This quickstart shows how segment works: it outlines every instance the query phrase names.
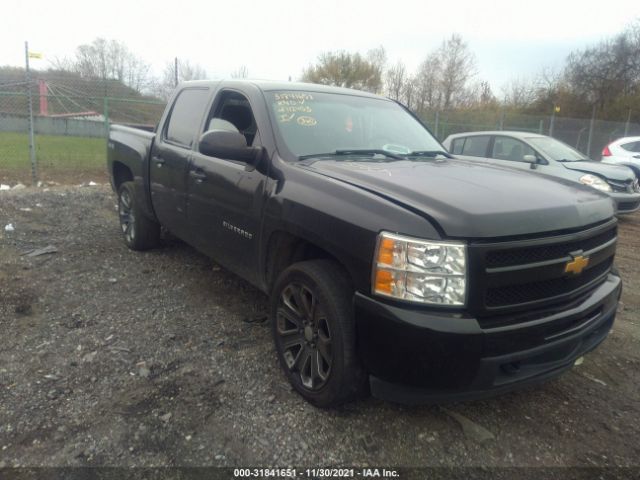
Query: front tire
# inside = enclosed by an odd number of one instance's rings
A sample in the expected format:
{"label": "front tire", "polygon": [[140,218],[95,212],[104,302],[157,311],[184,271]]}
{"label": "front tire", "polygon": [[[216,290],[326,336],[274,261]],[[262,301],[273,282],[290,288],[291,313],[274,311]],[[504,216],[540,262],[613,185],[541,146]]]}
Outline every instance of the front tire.
{"label": "front tire", "polygon": [[356,355],[355,342],[355,332],[351,302],[353,291],[343,270],[334,262],[326,260],[313,260],[294,264],[285,270],[279,277],[274,286],[271,297],[271,317],[272,331],[280,363],[293,388],[308,401],[319,407],[332,407],[356,398],[365,392],[367,377]]}
{"label": "front tire", "polygon": [[120,225],[126,245],[133,250],[147,250],[158,246],[160,237],[160,225],[144,215],[137,200],[135,190],[134,182],[129,181],[121,184],[118,190],[118,209]]}

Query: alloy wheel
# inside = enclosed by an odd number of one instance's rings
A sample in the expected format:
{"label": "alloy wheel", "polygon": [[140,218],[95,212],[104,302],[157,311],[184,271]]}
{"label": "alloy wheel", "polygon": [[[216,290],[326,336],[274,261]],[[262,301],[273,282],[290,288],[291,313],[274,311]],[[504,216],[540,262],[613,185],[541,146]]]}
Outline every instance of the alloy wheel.
{"label": "alloy wheel", "polygon": [[133,212],[132,198],[130,193],[126,188],[121,191],[119,199],[119,213],[120,223],[122,230],[127,242],[132,243],[135,238],[135,216]]}
{"label": "alloy wheel", "polygon": [[326,314],[319,303],[317,295],[309,288],[299,283],[290,283],[281,292],[276,317],[276,328],[277,338],[282,348],[283,359],[289,371],[298,376],[302,385],[306,388],[313,391],[321,389],[329,379],[333,358],[331,332]]}

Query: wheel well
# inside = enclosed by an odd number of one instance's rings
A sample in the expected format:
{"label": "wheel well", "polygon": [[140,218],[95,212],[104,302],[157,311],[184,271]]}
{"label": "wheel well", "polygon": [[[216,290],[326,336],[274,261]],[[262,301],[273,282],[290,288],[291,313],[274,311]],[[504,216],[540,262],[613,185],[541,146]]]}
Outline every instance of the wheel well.
{"label": "wheel well", "polygon": [[121,184],[127,181],[133,181],[134,177],[131,171],[127,166],[120,162],[114,162],[113,167],[113,180],[116,191],[120,186]]}
{"label": "wheel well", "polygon": [[268,256],[266,264],[265,278],[267,283],[267,287],[270,291],[281,272],[291,265],[300,261],[320,259],[330,259],[344,269],[347,278],[351,281],[348,271],[338,259],[324,249],[306,240],[286,232],[277,232],[271,235],[268,245],[267,252]]}

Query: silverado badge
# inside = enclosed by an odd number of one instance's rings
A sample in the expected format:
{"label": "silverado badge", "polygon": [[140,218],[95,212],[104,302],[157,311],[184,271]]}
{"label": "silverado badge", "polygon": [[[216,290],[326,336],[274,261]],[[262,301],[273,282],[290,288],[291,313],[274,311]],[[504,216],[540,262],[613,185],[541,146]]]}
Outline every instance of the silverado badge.
{"label": "silverado badge", "polygon": [[573,256],[573,259],[565,264],[565,273],[579,274],[588,266],[589,262],[589,258],[581,255]]}

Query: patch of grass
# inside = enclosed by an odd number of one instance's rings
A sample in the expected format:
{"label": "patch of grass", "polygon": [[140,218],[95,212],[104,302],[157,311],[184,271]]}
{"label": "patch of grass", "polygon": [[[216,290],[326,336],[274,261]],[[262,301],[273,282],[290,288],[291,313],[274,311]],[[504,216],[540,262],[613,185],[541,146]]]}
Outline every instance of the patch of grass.
{"label": "patch of grass", "polygon": [[[77,169],[88,168],[86,169],[104,168],[106,161],[106,139],[96,138],[62,136],[35,135],[36,157],[39,166],[43,168]],[[0,167],[7,170],[18,169],[30,169],[30,163],[28,143],[28,135],[24,133],[16,133],[0,132]]]}
{"label": "patch of grass", "polygon": [[[60,183],[76,183],[87,180],[106,181],[106,139],[96,138],[65,136],[35,135],[36,156],[40,180],[54,180]],[[16,182],[31,183],[31,167],[28,144],[28,134],[21,133],[0,132],[0,179],[4,182]]]}

